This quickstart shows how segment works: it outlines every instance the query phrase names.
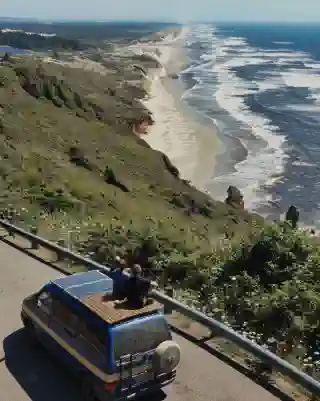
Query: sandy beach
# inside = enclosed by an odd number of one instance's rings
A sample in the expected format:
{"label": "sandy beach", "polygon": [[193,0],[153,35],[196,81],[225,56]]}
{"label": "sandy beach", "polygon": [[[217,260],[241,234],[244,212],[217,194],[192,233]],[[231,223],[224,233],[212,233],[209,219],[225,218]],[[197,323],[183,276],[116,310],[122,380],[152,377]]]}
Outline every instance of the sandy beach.
{"label": "sandy beach", "polygon": [[217,155],[224,149],[216,128],[211,122],[205,123],[187,103],[181,99],[185,90],[181,82],[171,77],[179,73],[187,63],[187,57],[183,46],[187,32],[187,28],[182,28],[181,32],[175,37],[171,34],[167,35],[163,41],[135,45],[134,51],[146,53],[158,59],[162,65],[161,69],[150,72],[149,77],[150,81],[148,98],[144,100],[144,104],[153,114],[155,122],[144,139],[152,147],[165,153],[177,167],[180,171],[182,178],[189,180],[199,189],[203,191],[207,191],[207,185],[214,175]]}

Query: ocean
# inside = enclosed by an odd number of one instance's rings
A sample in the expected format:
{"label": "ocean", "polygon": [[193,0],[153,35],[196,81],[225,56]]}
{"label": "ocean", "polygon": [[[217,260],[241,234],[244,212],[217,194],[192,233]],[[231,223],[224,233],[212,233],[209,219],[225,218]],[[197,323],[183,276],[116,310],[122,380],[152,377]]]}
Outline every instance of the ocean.
{"label": "ocean", "polygon": [[0,46],[0,56],[4,55],[6,53],[13,56],[15,55],[19,55],[26,54],[30,53],[30,51],[21,49],[14,48],[9,46]]}
{"label": "ocean", "polygon": [[210,118],[217,126],[226,150],[219,158],[218,167],[207,188],[214,198],[223,199],[229,185],[235,185],[243,192],[246,207],[271,219],[278,219],[292,203],[299,208],[301,221],[307,226],[320,227],[320,25],[239,24],[193,25],[185,39],[189,60],[188,66],[181,74],[181,78],[187,88],[183,98],[198,112]]}

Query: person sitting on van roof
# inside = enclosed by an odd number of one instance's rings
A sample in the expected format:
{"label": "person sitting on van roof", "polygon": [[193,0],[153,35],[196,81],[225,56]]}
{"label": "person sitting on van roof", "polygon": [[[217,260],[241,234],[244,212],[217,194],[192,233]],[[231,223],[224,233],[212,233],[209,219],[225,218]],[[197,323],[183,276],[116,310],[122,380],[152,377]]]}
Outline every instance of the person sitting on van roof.
{"label": "person sitting on van roof", "polygon": [[142,277],[142,269],[140,265],[136,264],[130,269],[125,269],[124,272],[129,273],[130,270],[130,276],[127,280],[123,289],[122,294],[125,295],[125,298],[120,300],[120,299],[115,301],[115,304],[119,304],[126,300],[129,304],[138,308],[140,308],[153,301],[147,298],[147,297],[152,287],[155,287],[155,284],[149,279]]}

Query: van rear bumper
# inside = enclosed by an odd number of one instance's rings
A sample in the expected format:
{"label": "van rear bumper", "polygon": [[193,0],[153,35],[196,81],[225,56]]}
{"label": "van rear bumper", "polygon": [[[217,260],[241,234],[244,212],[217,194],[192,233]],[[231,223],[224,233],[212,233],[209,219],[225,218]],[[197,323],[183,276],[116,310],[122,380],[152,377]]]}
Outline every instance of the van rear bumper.
{"label": "van rear bumper", "polygon": [[158,391],[164,387],[170,384],[175,380],[176,376],[176,370],[167,374],[164,374],[155,380],[147,382],[142,385],[138,386],[133,386],[129,388],[123,389],[117,392],[117,390],[111,397],[111,394],[104,392],[104,395],[99,392],[98,396],[100,401],[119,401],[134,400],[139,397],[153,393]]}

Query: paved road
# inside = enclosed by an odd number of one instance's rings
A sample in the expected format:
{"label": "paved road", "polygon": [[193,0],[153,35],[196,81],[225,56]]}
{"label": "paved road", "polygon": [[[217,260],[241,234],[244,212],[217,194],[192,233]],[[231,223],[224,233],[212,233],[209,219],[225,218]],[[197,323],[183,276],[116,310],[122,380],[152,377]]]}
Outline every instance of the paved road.
{"label": "paved road", "polygon": [[[60,275],[56,271],[7,245],[0,241],[0,332],[2,348],[0,348],[0,399],[15,401],[31,400],[36,401],[82,401],[81,395],[77,389],[77,383],[67,379],[67,375],[55,361],[39,346],[31,342],[21,328],[20,315],[20,306],[23,298],[39,288],[49,280]],[[148,401],[159,401],[163,399],[170,401],[272,401],[276,398],[241,374],[183,338],[176,336],[182,350],[182,359],[176,382],[166,389],[164,394],[156,400],[148,397]]]}

